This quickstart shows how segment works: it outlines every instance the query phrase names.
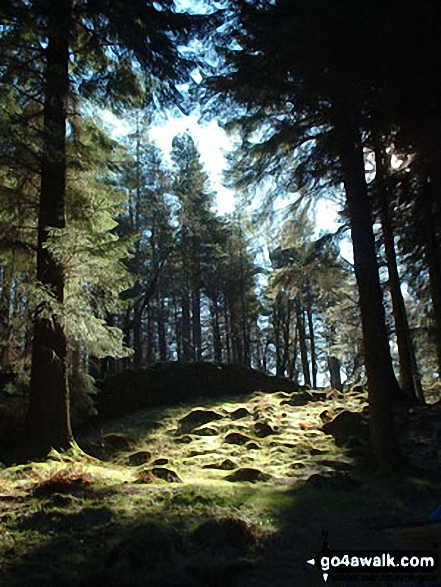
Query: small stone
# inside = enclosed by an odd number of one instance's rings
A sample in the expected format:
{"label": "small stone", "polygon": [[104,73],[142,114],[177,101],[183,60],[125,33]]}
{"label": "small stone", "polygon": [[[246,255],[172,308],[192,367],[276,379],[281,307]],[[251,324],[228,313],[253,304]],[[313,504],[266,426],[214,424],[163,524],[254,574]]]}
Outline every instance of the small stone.
{"label": "small stone", "polygon": [[293,469],[297,470],[298,469],[302,469],[306,467],[306,465],[304,463],[300,462],[296,462],[292,464],[290,468]]}
{"label": "small stone", "polygon": [[223,416],[213,410],[199,408],[192,411],[185,416],[179,420],[179,429],[187,432],[199,427],[210,422],[219,420],[223,418]]}
{"label": "small stone", "polygon": [[216,428],[210,427],[205,426],[201,428],[197,428],[193,430],[192,429],[192,434],[196,435],[197,436],[215,436],[219,434],[219,432]]}
{"label": "small stone", "polygon": [[260,448],[258,444],[256,442],[252,441],[250,441],[244,446],[249,450],[256,450]]}
{"label": "small stone", "polygon": [[275,430],[266,422],[262,422],[258,421],[254,426],[254,431],[257,437],[262,438],[275,434]]}
{"label": "small stone", "polygon": [[247,417],[247,416],[251,416],[251,414],[246,408],[242,407],[237,409],[230,414],[230,417],[232,420],[236,420]]}
{"label": "small stone", "polygon": [[368,420],[365,413],[357,412],[343,411],[336,416],[329,422],[323,425],[322,430],[327,434],[334,436],[337,446],[352,445],[355,443],[366,440],[368,435]]}
{"label": "small stone", "polygon": [[257,469],[251,468],[240,468],[233,473],[224,478],[227,480],[233,482],[249,482],[253,483],[258,481],[263,482],[270,480],[272,476],[261,471]]}
{"label": "small stone", "polygon": [[360,483],[343,473],[338,474],[334,473],[335,474],[314,474],[306,479],[304,486],[309,488],[310,487],[327,490],[331,489],[342,490],[353,490],[360,487]]}
{"label": "small stone", "polygon": [[169,459],[165,458],[158,458],[151,464],[154,466],[160,466],[165,465],[169,463]]}
{"label": "small stone", "polygon": [[231,444],[242,445],[246,444],[247,442],[251,440],[248,436],[242,434],[237,432],[231,432],[225,437],[224,442]]}
{"label": "small stone", "polygon": [[131,446],[132,440],[127,434],[119,433],[109,433],[102,437],[101,442],[102,447],[106,450],[110,450],[119,451],[126,450]]}
{"label": "small stone", "polygon": [[154,467],[150,472],[156,477],[162,479],[168,482],[168,483],[172,483],[176,482],[178,483],[182,482],[178,475],[173,470],[162,467]]}
{"label": "small stone", "polygon": [[151,471],[147,470],[143,470],[138,473],[138,474],[135,480],[134,479],[134,483],[139,484],[149,484],[153,483],[157,481],[157,477],[155,477]]}
{"label": "small stone", "polygon": [[150,452],[148,451],[139,451],[137,452],[132,454],[128,456],[127,460],[127,464],[130,466],[137,466],[142,465],[146,463],[150,460],[152,456]]}
{"label": "small stone", "polygon": [[311,396],[311,395],[305,392],[294,392],[289,399],[285,399],[280,402],[280,405],[287,405],[300,407],[306,405],[314,399]]}
{"label": "small stone", "polygon": [[175,439],[175,443],[182,444],[188,444],[192,442],[193,440],[193,438],[189,435],[184,435]]}
{"label": "small stone", "polygon": [[353,466],[349,463],[344,461],[340,461],[327,459],[323,459],[316,462],[321,465],[326,466],[336,471],[343,471],[341,472],[349,471],[353,469]]}
{"label": "small stone", "polygon": [[[200,545],[206,548],[211,548],[217,551],[230,548],[245,550],[257,544],[257,538],[254,527],[249,523],[239,518],[231,518],[211,519],[203,522],[192,531],[191,538]],[[224,584],[223,581],[215,584]],[[209,584],[213,584],[211,580]]]}
{"label": "small stone", "polygon": [[205,465],[201,468],[208,469],[212,469],[229,470],[233,470],[237,468],[237,466],[234,462],[229,459],[225,459],[222,463],[216,464],[218,463],[213,463]]}

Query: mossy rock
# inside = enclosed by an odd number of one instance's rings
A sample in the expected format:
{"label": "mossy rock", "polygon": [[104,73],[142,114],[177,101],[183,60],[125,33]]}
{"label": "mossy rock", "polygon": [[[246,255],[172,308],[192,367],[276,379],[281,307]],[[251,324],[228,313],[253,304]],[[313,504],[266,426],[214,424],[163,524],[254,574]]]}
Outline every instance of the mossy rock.
{"label": "mossy rock", "polygon": [[133,453],[127,457],[126,461],[129,466],[139,466],[145,464],[151,460],[152,456],[151,452],[147,451],[139,451],[134,453]]}
{"label": "mossy rock", "polygon": [[117,452],[129,449],[132,443],[133,443],[133,439],[128,435],[124,433],[109,433],[101,438],[101,445],[104,450],[112,452],[113,451]]}
{"label": "mossy rock", "polygon": [[196,435],[197,436],[215,436],[219,434],[219,432],[216,428],[204,426],[205,427],[197,428],[193,430],[192,429],[192,434]]}
{"label": "mossy rock", "polygon": [[192,458],[209,454],[213,454],[213,450],[205,449],[207,450],[192,450],[187,454],[188,458]]}
{"label": "mossy rock", "polygon": [[185,416],[179,420],[179,430],[188,432],[192,430],[210,422],[219,420],[223,418],[222,415],[213,410],[206,409],[198,408],[193,410]]}
{"label": "mossy rock", "polygon": [[249,441],[245,446],[246,449],[247,447],[247,450],[257,450],[261,448],[256,442],[252,441]]}
{"label": "mossy rock", "polygon": [[35,497],[42,497],[56,493],[61,494],[70,494],[78,492],[82,492],[90,490],[92,481],[92,477],[86,473],[67,468],[68,469],[62,469],[53,473],[33,486],[32,492]]}
{"label": "mossy rock", "polygon": [[270,424],[266,422],[259,421],[255,423],[254,428],[254,432],[258,438],[264,438],[268,436],[276,434],[275,430]]}
{"label": "mossy rock", "polygon": [[236,420],[251,416],[251,413],[245,407],[241,407],[230,413],[229,416],[232,420]]}
{"label": "mossy rock", "polygon": [[297,470],[306,468],[306,464],[302,462],[295,462],[290,465],[290,469]]}
{"label": "mossy rock", "polygon": [[338,446],[353,446],[365,442],[368,436],[368,419],[366,414],[362,412],[357,412],[343,411],[329,422],[323,425],[322,431],[334,437],[335,441]]}
{"label": "mossy rock", "polygon": [[153,467],[150,472],[156,477],[164,480],[170,483],[180,483],[182,482],[177,473],[170,469],[163,467]]}
{"label": "mossy rock", "polygon": [[322,490],[334,490],[353,491],[359,489],[360,483],[352,478],[347,473],[339,473],[319,474],[315,473],[308,477],[304,483],[304,488],[308,489],[311,488]]}
{"label": "mossy rock", "polygon": [[180,436],[174,439],[175,443],[180,444],[187,444],[191,443],[194,439],[189,435],[188,434],[186,435]]}
{"label": "mossy rock", "polygon": [[245,435],[238,432],[231,432],[224,437],[224,442],[229,444],[244,445],[251,440],[251,438]]}
{"label": "mossy rock", "polygon": [[341,461],[329,459],[324,459],[317,461],[318,464],[329,467],[335,471],[346,472],[350,471],[354,468],[352,464],[345,461]]}
{"label": "mossy rock", "polygon": [[313,448],[309,450],[309,454],[312,456],[317,456],[322,455],[328,453],[326,452],[328,451],[315,448]]}
{"label": "mossy rock", "polygon": [[[253,569],[253,563],[247,558],[233,558],[227,557],[223,558],[213,555],[209,560],[201,560],[199,556],[196,561],[189,564],[184,569],[186,573],[192,577],[191,587],[224,587],[227,585],[230,587],[240,587],[244,584],[242,574]],[[182,584],[178,587],[188,587]]]}
{"label": "mossy rock", "polygon": [[310,390],[309,393],[310,396],[312,401],[325,401],[327,398],[327,392],[323,391],[314,390]]}
{"label": "mossy rock", "polygon": [[143,432],[148,434],[156,431],[163,427],[163,423],[153,420],[147,420],[143,422],[142,423]]}
{"label": "mossy rock", "polygon": [[319,416],[323,423],[325,423],[329,422],[333,419],[334,415],[333,413],[328,410],[323,410],[320,414]]}
{"label": "mossy rock", "polygon": [[165,458],[157,458],[152,462],[152,466],[161,466],[166,465],[169,463],[169,459]]}
{"label": "mossy rock", "polygon": [[211,519],[201,523],[190,533],[190,538],[203,547],[216,550],[232,548],[244,551],[256,546],[258,539],[254,527],[246,521],[240,518],[230,517],[219,519]]}
{"label": "mossy rock", "polygon": [[240,468],[235,471],[224,479],[231,482],[252,482],[250,483],[259,482],[264,482],[268,481],[273,478],[271,475],[264,473],[258,469],[252,468]]}
{"label": "mossy rock", "polygon": [[152,471],[146,469],[141,471],[137,474],[137,475],[134,481],[134,483],[139,484],[150,484],[155,483],[158,481],[158,477],[155,476],[152,472]]}
{"label": "mossy rock", "polygon": [[210,469],[231,470],[237,469],[237,465],[230,459],[226,459],[220,463],[214,463],[205,465],[201,468]]}
{"label": "mossy rock", "polygon": [[175,552],[173,538],[168,530],[163,526],[156,522],[150,521],[132,529],[118,542],[111,548],[108,554],[107,561],[108,565],[113,572],[117,570],[130,572],[139,570],[148,572],[154,567],[160,564],[168,564],[174,557]]}
{"label": "mossy rock", "polygon": [[313,401],[313,397],[311,395],[304,392],[294,392],[289,399],[285,399],[280,402],[280,405],[287,405],[299,407],[307,405],[309,402]]}

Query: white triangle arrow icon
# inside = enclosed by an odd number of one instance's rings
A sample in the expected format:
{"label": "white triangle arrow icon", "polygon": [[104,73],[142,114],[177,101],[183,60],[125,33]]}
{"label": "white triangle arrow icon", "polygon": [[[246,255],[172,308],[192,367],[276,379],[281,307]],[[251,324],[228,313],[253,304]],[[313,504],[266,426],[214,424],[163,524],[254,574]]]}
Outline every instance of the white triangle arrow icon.
{"label": "white triangle arrow icon", "polygon": [[325,582],[327,582],[328,576],[328,574],[327,573],[323,573],[323,578]]}
{"label": "white triangle arrow icon", "polygon": [[307,563],[311,565],[315,565],[315,559],[310,559],[306,561]]}

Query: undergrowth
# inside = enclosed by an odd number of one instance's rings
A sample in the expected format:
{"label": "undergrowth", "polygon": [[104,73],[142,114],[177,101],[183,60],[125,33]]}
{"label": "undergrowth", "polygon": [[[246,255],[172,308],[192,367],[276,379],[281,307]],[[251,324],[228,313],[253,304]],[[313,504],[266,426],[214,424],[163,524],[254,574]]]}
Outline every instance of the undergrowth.
{"label": "undergrowth", "polygon": [[[353,450],[336,446],[332,438],[320,431],[324,419],[342,409],[361,411],[365,404],[364,396],[340,398],[327,403],[316,402],[302,406],[286,404],[287,393],[273,393],[232,400],[140,412],[103,425],[103,431],[80,440],[81,447],[103,447],[106,434],[122,435],[127,441],[106,449],[104,461],[90,456],[76,446],[67,454],[52,452],[46,461],[11,467],[0,472],[0,583],[8,587],[59,587],[87,587],[99,584],[105,587],[220,587],[240,585],[281,587],[322,585],[322,576],[305,562],[318,551],[323,531],[328,531],[331,548],[378,548],[397,544],[383,528],[429,513],[436,505],[436,492],[431,480],[409,479],[399,484],[371,478],[356,467]],[[200,426],[180,428],[180,420],[196,409],[213,409],[221,418]],[[268,475],[267,482],[228,481],[231,472],[254,469]],[[175,473],[182,482],[168,482],[152,473],[160,469]],[[249,437],[245,444],[230,444],[224,440],[232,431]]]}

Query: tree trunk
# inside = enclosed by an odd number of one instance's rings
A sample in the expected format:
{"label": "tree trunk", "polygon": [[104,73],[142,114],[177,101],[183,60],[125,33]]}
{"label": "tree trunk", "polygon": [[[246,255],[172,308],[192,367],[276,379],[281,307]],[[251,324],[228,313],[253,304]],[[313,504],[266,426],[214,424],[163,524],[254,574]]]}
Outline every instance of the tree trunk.
{"label": "tree trunk", "polygon": [[313,389],[317,389],[317,366],[316,355],[315,338],[313,321],[312,304],[311,296],[308,285],[306,294],[307,300],[307,306],[306,310],[307,312],[308,326],[310,341],[311,371],[312,369],[312,385]]}
{"label": "tree trunk", "polygon": [[35,317],[31,377],[30,402],[27,418],[28,441],[34,454],[46,454],[52,447],[56,449],[68,449],[73,440],[70,422],[69,396],[67,372],[67,342],[58,306],[63,305],[65,280],[63,268],[46,247],[51,229],[63,229],[65,225],[66,157],[65,137],[66,133],[66,105],[69,83],[68,73],[71,0],[61,0],[53,3],[46,2],[48,12],[45,84],[44,105],[44,142],[41,173],[41,187],[38,224],[37,280],[50,289],[54,302],[42,302],[36,310]]}
{"label": "tree trunk", "polygon": [[331,388],[339,391],[343,391],[343,385],[341,379],[341,365],[340,361],[337,357],[333,356],[328,356],[328,368],[330,376],[330,382]]}
{"label": "tree trunk", "polygon": [[298,334],[302,368],[304,379],[304,385],[311,387],[311,379],[309,367],[306,339],[304,311],[299,300],[297,298],[296,301],[297,329]]}
{"label": "tree trunk", "polygon": [[282,331],[283,333],[283,344],[282,367],[283,375],[284,377],[288,370],[289,360],[289,354],[291,339],[291,324],[293,300],[286,296],[286,313],[284,316],[284,322]]}
{"label": "tree trunk", "polygon": [[294,330],[294,337],[292,353],[292,357],[289,363],[288,370],[288,378],[293,380],[298,385],[298,371],[296,368],[297,359],[298,351],[298,330],[296,327]]}
{"label": "tree trunk", "polygon": [[159,352],[159,357],[161,361],[167,361],[167,352],[166,329],[166,325],[165,312],[164,301],[161,294],[158,292],[156,297],[157,317],[158,342]]}
{"label": "tree trunk", "polygon": [[10,352],[11,313],[10,308],[11,289],[13,277],[12,265],[2,267],[2,282],[0,302],[0,366],[3,371],[12,371],[11,357]]}
{"label": "tree trunk", "polygon": [[174,318],[175,331],[176,347],[176,357],[178,362],[180,362],[182,358],[182,328],[181,317],[179,311],[178,303],[175,296],[173,296]]}
{"label": "tree trunk", "polygon": [[142,350],[143,345],[142,328],[142,311],[140,307],[140,302],[137,302],[134,307],[133,312],[133,348],[134,352],[133,359],[134,368],[137,369],[141,368],[143,360],[143,355]]}
{"label": "tree trunk", "polygon": [[155,310],[150,303],[146,307],[146,316],[147,352],[147,356],[146,360],[148,364],[154,363],[157,357],[156,350],[156,340],[155,323],[154,319],[155,315]]}
{"label": "tree trunk", "polygon": [[217,363],[222,361],[222,350],[220,330],[219,317],[219,309],[217,299],[216,297],[212,302],[210,306],[211,322],[212,324],[213,342],[214,359]]}
{"label": "tree trunk", "polygon": [[190,306],[188,290],[182,293],[181,303],[182,313],[182,318],[181,322],[182,326],[182,331],[181,329],[182,337],[182,360],[185,362],[189,362],[192,358],[191,335],[190,312]]}
{"label": "tree trunk", "polygon": [[273,307],[273,321],[274,339],[276,359],[276,376],[283,376],[282,356],[281,325],[281,307],[282,303],[281,296],[283,295],[279,292],[276,297]]}
{"label": "tree trunk", "polygon": [[227,298],[224,294],[224,321],[225,337],[226,359],[226,363],[231,363],[233,359],[232,355],[231,344],[231,333],[230,322],[227,303]]}
{"label": "tree trunk", "polygon": [[374,141],[376,168],[376,184],[378,191],[379,208],[389,279],[389,285],[392,302],[392,309],[395,326],[399,360],[399,376],[400,386],[404,393],[412,400],[424,403],[424,398],[415,355],[411,338],[406,309],[402,293],[395,248],[393,228],[389,210],[389,205],[387,189],[385,183],[386,173],[386,167],[384,159],[384,149],[378,136],[374,134]]}
{"label": "tree trunk", "polygon": [[434,201],[435,197],[433,181],[430,184],[428,178],[423,197],[424,227],[426,260],[429,270],[429,276],[430,288],[434,321],[434,336],[439,376],[441,377],[441,259],[437,236],[434,206]]}
{"label": "tree trunk", "polygon": [[364,344],[365,361],[370,407],[370,458],[375,467],[391,467],[401,461],[401,454],[395,428],[391,404],[392,397],[400,397],[401,393],[393,370],[385,321],[385,316],[378,270],[372,221],[372,208],[367,191],[362,144],[356,118],[356,109],[350,103],[335,104],[334,115],[334,122],[349,214],[354,256],[354,268],[357,282]]}
{"label": "tree trunk", "polygon": [[202,352],[201,345],[202,347],[201,320],[201,308],[200,291],[199,286],[193,290],[192,295],[192,342],[193,360],[200,361]]}

